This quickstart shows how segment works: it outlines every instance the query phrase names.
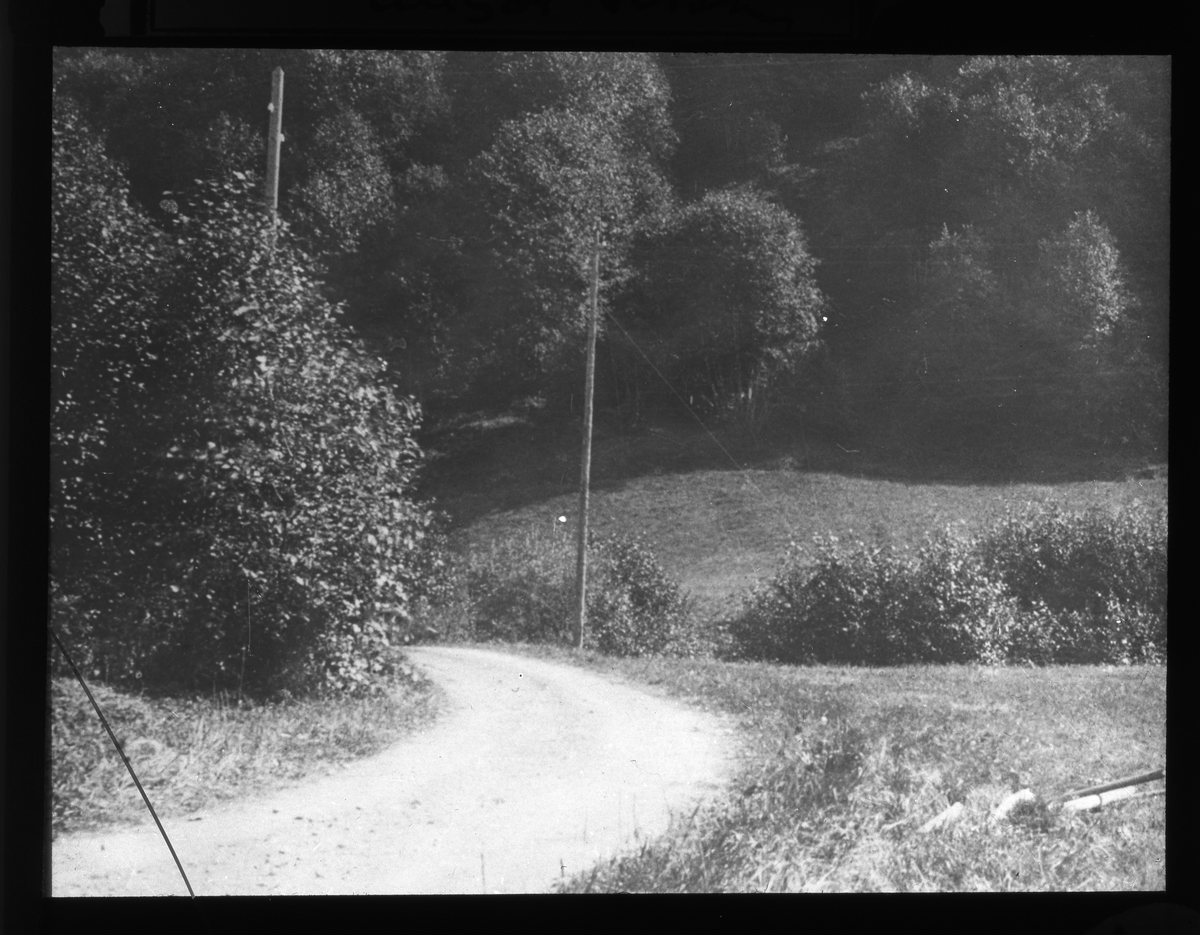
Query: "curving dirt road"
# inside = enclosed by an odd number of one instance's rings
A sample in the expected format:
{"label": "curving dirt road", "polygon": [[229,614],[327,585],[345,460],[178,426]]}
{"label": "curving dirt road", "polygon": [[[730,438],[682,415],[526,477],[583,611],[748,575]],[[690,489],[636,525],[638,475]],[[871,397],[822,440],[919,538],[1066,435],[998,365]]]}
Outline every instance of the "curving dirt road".
{"label": "curving dirt road", "polygon": [[[454,647],[412,648],[411,657],[445,690],[448,707],[438,722],[372,758],[283,792],[186,816],[164,816],[164,823],[197,895],[542,893],[562,874],[572,874],[667,828],[669,819],[720,787],[732,769],[733,734],[730,722],[575,668],[491,651]],[[149,815],[140,828],[62,836],[53,843],[53,896],[186,895],[186,889]]]}

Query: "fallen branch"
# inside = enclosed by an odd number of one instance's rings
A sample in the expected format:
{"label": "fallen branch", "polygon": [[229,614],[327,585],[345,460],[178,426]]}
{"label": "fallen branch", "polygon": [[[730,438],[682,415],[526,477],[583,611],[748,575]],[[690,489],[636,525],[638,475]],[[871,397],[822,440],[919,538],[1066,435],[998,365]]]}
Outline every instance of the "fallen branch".
{"label": "fallen branch", "polygon": [[1101,794],[1109,791],[1142,784],[1159,779],[1165,779],[1165,768],[1149,772],[1070,792],[1065,798],[1072,799],[1077,799],[1081,797]]}
{"label": "fallen branch", "polygon": [[1095,809],[1113,802],[1156,795],[1165,795],[1165,790],[1156,790],[1138,794],[1132,785],[1116,789],[1074,799],[1063,803],[1062,808],[1066,811],[1078,811]]}
{"label": "fallen branch", "polygon": [[[1165,789],[1138,792],[1134,786],[1165,777],[1165,769],[1152,772],[1105,784],[1092,790],[1084,790],[1086,794],[1072,798],[1062,803],[1061,808],[1065,811],[1078,811],[1094,809],[1110,803],[1165,794]],[[962,802],[956,802],[920,827],[920,832],[925,833],[948,828],[961,819],[964,807]],[[1024,788],[1005,797],[991,812],[991,820],[1003,820],[1019,803],[1036,801],[1037,797],[1031,789]],[[910,820],[910,816],[884,826],[879,830],[888,831]]]}

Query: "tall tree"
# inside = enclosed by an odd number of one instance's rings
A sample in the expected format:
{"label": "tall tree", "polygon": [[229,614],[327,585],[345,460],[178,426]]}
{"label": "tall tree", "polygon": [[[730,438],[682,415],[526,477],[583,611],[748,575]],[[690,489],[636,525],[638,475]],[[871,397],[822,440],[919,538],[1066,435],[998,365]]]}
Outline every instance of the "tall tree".
{"label": "tall tree", "polygon": [[[1060,390],[1049,388],[1038,368],[1059,368],[1069,383],[1087,366],[1068,352],[1077,342],[1068,329],[1046,327],[1045,316],[1071,316],[1069,305],[1047,304],[1043,287],[1049,255],[1038,244],[1054,238],[1079,215],[1103,218],[1114,227],[1108,244],[1156,238],[1162,232],[1164,163],[1159,140],[1149,130],[1156,122],[1138,120],[1120,110],[1113,101],[1135,99],[1129,88],[1115,97],[1109,96],[1106,73],[1130,86],[1126,66],[1101,60],[1078,61],[1061,57],[980,57],[968,60],[950,74],[907,72],[891,77],[866,95],[870,129],[840,155],[838,196],[859,207],[838,210],[850,223],[847,239],[864,275],[858,303],[860,321],[873,338],[856,340],[861,349],[876,345],[857,365],[883,373],[888,360],[912,369],[896,343],[931,346],[931,328],[949,326],[940,289],[959,278],[938,256],[968,226],[977,245],[971,262],[994,278],[996,290],[980,323],[1003,315],[1011,340],[978,348],[970,364],[965,343],[955,353],[977,380],[996,366],[1034,392],[1035,376],[1044,383],[1040,402],[1026,410],[1026,416],[1061,422]],[[1122,305],[1121,316],[1139,321],[1143,346],[1121,366],[1141,370],[1153,355],[1144,337],[1163,330],[1152,323],[1164,315],[1162,269],[1141,260],[1122,275],[1123,287],[1143,300]],[[999,399],[980,383],[962,398]],[[1030,349],[1056,340],[1058,354],[1029,354]],[[1128,384],[1125,395],[1142,394],[1143,381]]]}
{"label": "tall tree", "polygon": [[[713,414],[732,413],[751,420],[765,416],[778,377],[795,372],[807,354],[816,347],[825,309],[824,299],[815,282],[815,264],[797,218],[750,186],[736,189],[714,191],[678,210],[663,225],[644,234],[638,243],[637,276],[626,291],[623,304],[637,340],[651,350],[653,363],[671,382],[676,392],[686,393],[695,409]],[[624,367],[636,374],[642,370],[637,352],[623,349]]]}
{"label": "tall tree", "polygon": [[665,82],[650,56],[636,54],[552,53],[501,58],[500,69],[518,88],[530,83],[542,92],[531,99],[545,105],[501,123],[492,144],[471,162],[470,191],[478,210],[476,224],[482,235],[472,246],[474,293],[465,332],[477,340],[470,354],[479,367],[503,373],[527,391],[577,360],[582,345],[589,266],[597,231],[605,240],[601,298],[628,276],[628,251],[635,232],[664,214],[673,198],[662,168],[673,142],[667,111],[668,95]]}

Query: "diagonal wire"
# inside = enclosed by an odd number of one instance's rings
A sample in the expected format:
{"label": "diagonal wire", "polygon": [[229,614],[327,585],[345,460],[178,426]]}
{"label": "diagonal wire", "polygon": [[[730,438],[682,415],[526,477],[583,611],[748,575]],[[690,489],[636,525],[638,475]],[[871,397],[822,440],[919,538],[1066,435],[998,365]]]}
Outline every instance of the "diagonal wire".
{"label": "diagonal wire", "polygon": [[[749,484],[769,507],[772,502],[751,478],[745,468],[739,464],[725,447],[664,375],[610,311],[604,310],[607,317],[614,323],[624,336],[712,440],[734,466],[742,475],[744,480]],[[788,529],[789,536],[795,531],[789,524]]]}
{"label": "diagonal wire", "polygon": [[[745,474],[744,468],[739,464],[683,398],[676,390],[611,312],[606,311],[607,315],[636,350],[687,410],[726,456],[736,469]],[[747,476],[747,482],[765,497],[762,492]]]}
{"label": "diagonal wire", "polygon": [[86,694],[131,776],[172,855],[190,895],[194,899],[195,895],[180,861],[159,818],[135,773],[131,763],[114,734],[108,722],[63,643],[51,624],[49,631]]}

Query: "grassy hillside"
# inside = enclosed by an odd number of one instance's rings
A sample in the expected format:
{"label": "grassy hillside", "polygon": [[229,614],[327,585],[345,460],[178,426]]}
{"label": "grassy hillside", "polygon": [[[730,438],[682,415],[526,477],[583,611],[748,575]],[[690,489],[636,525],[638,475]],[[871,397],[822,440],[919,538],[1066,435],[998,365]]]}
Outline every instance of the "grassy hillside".
{"label": "grassy hillside", "polygon": [[[599,536],[617,532],[643,535],[667,570],[697,599],[702,613],[717,613],[733,604],[751,583],[773,574],[790,540],[807,545],[815,535],[834,535],[880,545],[915,545],[929,532],[955,522],[976,530],[990,525],[1008,509],[1033,504],[1056,504],[1069,509],[1167,501],[1167,468],[1136,459],[1067,451],[1057,458],[1026,452],[980,454],[969,460],[934,460],[888,469],[885,452],[847,450],[836,444],[782,445],[751,444],[728,437],[714,439],[697,428],[674,427],[629,434],[598,432],[594,448],[591,526]],[[456,523],[458,544],[467,549],[528,535],[557,535],[573,543],[578,512],[578,436],[573,427],[546,429],[512,420],[477,427],[455,439],[458,446],[429,466],[431,489]]]}

